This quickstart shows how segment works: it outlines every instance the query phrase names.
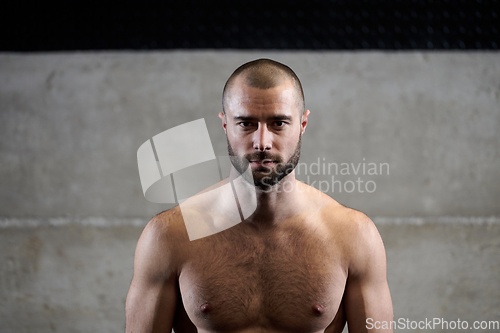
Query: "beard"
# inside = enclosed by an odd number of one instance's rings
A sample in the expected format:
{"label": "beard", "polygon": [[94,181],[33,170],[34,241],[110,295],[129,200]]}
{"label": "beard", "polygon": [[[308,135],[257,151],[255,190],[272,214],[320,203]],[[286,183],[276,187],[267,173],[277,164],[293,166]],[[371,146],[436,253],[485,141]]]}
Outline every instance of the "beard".
{"label": "beard", "polygon": [[[300,157],[301,141],[301,133],[298,142],[292,156],[284,163],[281,157],[265,151],[248,154],[244,156],[237,156],[228,140],[228,153],[232,164],[235,168],[248,182],[252,183],[257,187],[263,189],[269,189],[280,182],[285,177],[293,171],[298,163]],[[276,167],[274,169],[270,167],[264,166],[259,167],[252,171],[252,179],[248,179],[246,171],[249,167],[250,161],[258,161],[262,162],[269,161],[275,162]],[[263,174],[263,176],[259,178],[259,174]]]}

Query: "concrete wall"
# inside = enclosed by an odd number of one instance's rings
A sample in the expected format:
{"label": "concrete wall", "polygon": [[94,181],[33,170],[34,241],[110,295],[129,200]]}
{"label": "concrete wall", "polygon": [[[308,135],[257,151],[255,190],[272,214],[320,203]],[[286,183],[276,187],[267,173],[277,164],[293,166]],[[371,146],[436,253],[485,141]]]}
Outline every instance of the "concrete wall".
{"label": "concrete wall", "polygon": [[[417,320],[437,317],[452,320],[500,320],[500,185],[500,55],[496,53],[354,53],[203,52],[125,53],[0,54],[0,328],[0,332],[121,332],[124,326],[123,304],[131,277],[134,247],[144,224],[156,213],[173,206],[148,203],[143,196],[136,163],[136,149],[153,135],[191,120],[205,118],[216,154],[226,152],[226,143],[219,119],[221,90],[228,76],[243,62],[264,56],[289,64],[303,81],[307,108],[311,110],[310,122],[303,140],[300,179],[323,190],[342,203],[363,211],[375,220],[386,244],[389,277],[396,317]],[[373,174],[372,163],[383,168]],[[340,168],[335,173],[332,162]]]}

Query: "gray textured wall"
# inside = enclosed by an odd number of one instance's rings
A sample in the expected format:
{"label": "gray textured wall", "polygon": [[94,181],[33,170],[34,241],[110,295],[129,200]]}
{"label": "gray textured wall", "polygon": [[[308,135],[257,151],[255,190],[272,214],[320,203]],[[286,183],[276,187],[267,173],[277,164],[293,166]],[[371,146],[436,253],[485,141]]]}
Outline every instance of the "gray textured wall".
{"label": "gray textured wall", "polygon": [[[436,317],[473,320],[500,320],[500,166],[500,55],[496,53],[338,53],[201,52],[30,54],[0,54],[0,299],[0,332],[123,332],[124,320],[123,304],[131,277],[134,248],[143,226],[152,215],[171,206],[148,203],[143,197],[136,162],[136,149],[151,136],[191,120],[205,118],[216,154],[226,152],[226,141],[218,119],[221,91],[227,77],[243,62],[264,56],[286,63],[296,71],[304,86],[307,107],[312,111],[303,141],[301,161],[309,172],[298,177],[316,187],[330,185],[332,176],[350,190],[350,182],[370,182],[372,193],[334,189],[328,193],[342,203],[363,211],[375,220],[386,244],[389,278],[396,316],[417,320]],[[361,164],[359,174],[341,175],[332,171],[314,175],[313,163]],[[361,172],[363,163],[386,163],[390,168],[375,176]]]}

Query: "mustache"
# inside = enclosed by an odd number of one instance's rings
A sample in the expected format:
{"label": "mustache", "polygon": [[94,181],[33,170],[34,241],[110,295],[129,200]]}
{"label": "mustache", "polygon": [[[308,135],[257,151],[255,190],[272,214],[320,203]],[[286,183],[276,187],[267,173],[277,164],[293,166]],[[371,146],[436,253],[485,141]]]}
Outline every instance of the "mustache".
{"label": "mustache", "polygon": [[282,161],[281,160],[280,156],[267,152],[263,151],[265,152],[258,152],[250,154],[245,155],[245,158],[249,161],[262,161],[266,160],[280,163]]}

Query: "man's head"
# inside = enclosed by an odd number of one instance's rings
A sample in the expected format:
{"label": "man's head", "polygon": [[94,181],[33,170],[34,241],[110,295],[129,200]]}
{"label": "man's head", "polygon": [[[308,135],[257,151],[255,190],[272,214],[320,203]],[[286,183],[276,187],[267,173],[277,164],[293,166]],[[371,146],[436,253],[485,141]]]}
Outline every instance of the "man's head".
{"label": "man's head", "polygon": [[304,95],[301,83],[299,79],[293,70],[287,66],[283,64],[270,59],[258,59],[242,65],[235,70],[226,82],[223,92],[222,104],[223,112],[225,115],[227,107],[227,102],[231,95],[234,84],[237,78],[243,79],[245,84],[251,87],[262,89],[267,89],[278,86],[287,81],[291,82],[296,92],[296,100],[298,109],[302,115],[305,111],[305,102]]}
{"label": "man's head", "polygon": [[300,152],[301,136],[305,129],[309,112],[304,110],[304,101],[302,88],[299,79],[289,67],[274,61],[266,59],[259,59],[243,65],[236,70],[227,81],[223,95],[223,113],[219,113],[228,141],[228,149],[233,166],[242,174],[250,164],[255,185],[263,188],[267,188],[278,183],[293,171],[299,160]]}

